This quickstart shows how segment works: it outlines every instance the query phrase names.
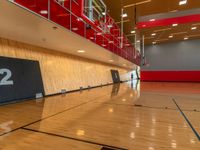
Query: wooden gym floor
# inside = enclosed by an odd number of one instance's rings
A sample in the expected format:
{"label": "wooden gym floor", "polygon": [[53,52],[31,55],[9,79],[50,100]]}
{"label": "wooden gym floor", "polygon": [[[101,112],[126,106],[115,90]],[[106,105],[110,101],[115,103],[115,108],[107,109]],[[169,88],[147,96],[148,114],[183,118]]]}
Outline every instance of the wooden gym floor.
{"label": "wooden gym floor", "polygon": [[173,149],[182,150],[200,150],[200,83],[140,83],[135,81],[133,82],[125,83],[118,85],[112,85],[99,88],[50,97],[40,100],[34,100],[2,106],[0,106],[0,150],[95,150],[115,149],[144,150],[169,150]]}

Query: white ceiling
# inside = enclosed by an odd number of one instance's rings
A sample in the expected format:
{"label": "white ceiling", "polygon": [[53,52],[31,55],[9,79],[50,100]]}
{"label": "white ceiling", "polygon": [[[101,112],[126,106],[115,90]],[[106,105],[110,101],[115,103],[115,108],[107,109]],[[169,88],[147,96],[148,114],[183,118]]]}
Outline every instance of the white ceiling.
{"label": "white ceiling", "polygon": [[[58,25],[44,18],[19,7],[16,5],[11,3],[6,0],[1,0],[0,7],[1,12],[0,15],[0,37],[6,38],[34,45],[67,53],[99,61],[112,64],[130,69],[134,69],[136,65],[122,58],[103,48],[84,38]],[[84,53],[77,53],[77,50],[81,50],[79,49],[87,51]],[[56,26],[59,28],[55,30],[51,27]],[[110,62],[111,58],[115,62]],[[126,64],[126,67],[123,65]]]}

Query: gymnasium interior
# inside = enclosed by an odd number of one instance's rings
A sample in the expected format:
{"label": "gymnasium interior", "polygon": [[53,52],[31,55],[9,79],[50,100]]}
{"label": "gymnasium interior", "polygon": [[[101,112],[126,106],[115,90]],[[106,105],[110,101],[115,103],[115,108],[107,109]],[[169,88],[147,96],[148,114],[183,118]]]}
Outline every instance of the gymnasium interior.
{"label": "gymnasium interior", "polygon": [[0,150],[200,150],[200,0],[0,0]]}

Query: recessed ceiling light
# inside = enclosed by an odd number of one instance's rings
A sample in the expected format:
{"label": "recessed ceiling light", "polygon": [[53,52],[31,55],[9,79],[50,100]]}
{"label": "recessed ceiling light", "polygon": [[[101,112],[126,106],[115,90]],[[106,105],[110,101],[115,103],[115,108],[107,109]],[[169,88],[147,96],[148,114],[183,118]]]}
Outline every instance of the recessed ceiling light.
{"label": "recessed ceiling light", "polygon": [[148,21],[152,22],[156,20],[155,19],[151,19]]}
{"label": "recessed ceiling light", "polygon": [[140,43],[140,40],[137,40],[137,43]]}
{"label": "recessed ceiling light", "polygon": [[103,34],[99,32],[98,34],[97,32],[97,35],[101,35]]}
{"label": "recessed ceiling light", "polygon": [[79,50],[76,52],[81,53],[85,53],[85,51],[83,50]]}
{"label": "recessed ceiling light", "polygon": [[107,25],[108,28],[112,28],[114,26],[112,25]]}
{"label": "recessed ceiling light", "polygon": [[108,42],[109,44],[114,43],[114,41],[110,41]]}
{"label": "recessed ceiling light", "polygon": [[124,18],[128,16],[128,15],[126,13],[121,16]]}
{"label": "recessed ceiling light", "polygon": [[77,21],[83,21],[82,18],[77,18]]}
{"label": "recessed ceiling light", "polygon": [[46,10],[41,10],[40,13],[43,14],[48,14],[48,11]]}
{"label": "recessed ceiling light", "polygon": [[173,35],[170,35],[169,38],[173,38]]}
{"label": "recessed ceiling light", "polygon": [[75,27],[71,29],[74,31],[77,31],[79,29]]}
{"label": "recessed ceiling light", "polygon": [[95,37],[90,37],[91,40],[95,39],[93,38]]}
{"label": "recessed ceiling light", "polygon": [[103,13],[101,14],[105,16],[107,14],[105,12],[101,12]]}
{"label": "recessed ceiling light", "polygon": [[187,0],[180,0],[179,5],[183,5],[187,4]]}
{"label": "recessed ceiling light", "polygon": [[155,33],[150,34],[153,36],[154,36],[157,34]]}
{"label": "recessed ceiling light", "polygon": [[155,43],[157,42],[152,42],[153,45],[157,44]]}
{"label": "recessed ceiling light", "polygon": [[174,27],[179,25],[176,23],[171,25]]}
{"label": "recessed ceiling light", "polygon": [[185,37],[184,40],[188,40],[188,37]]}
{"label": "recessed ceiling light", "polygon": [[133,34],[137,32],[134,30],[130,32]]}
{"label": "recessed ceiling light", "polygon": [[192,27],[191,30],[196,30],[198,28],[196,27]]}

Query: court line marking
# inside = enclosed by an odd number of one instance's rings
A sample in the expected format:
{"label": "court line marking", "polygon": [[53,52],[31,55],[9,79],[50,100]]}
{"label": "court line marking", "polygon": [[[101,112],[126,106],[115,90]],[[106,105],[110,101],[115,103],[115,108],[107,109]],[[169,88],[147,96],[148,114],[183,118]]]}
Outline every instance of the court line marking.
{"label": "court line marking", "polygon": [[89,103],[103,97],[107,95],[108,94],[105,94],[101,96],[96,99],[92,99],[86,102],[80,104],[73,107],[71,107],[60,112],[54,114],[40,119],[35,121],[22,126],[12,130],[11,131],[0,134],[0,136],[2,136],[17,130],[19,129],[33,124],[44,120],[55,116],[60,114],[64,112],[67,112],[68,111],[76,108]]}
{"label": "court line marking", "polygon": [[45,134],[49,135],[63,138],[68,139],[69,139],[82,142],[91,144],[96,145],[102,146],[105,147],[114,148],[116,150],[129,150],[127,149],[118,147],[105,144],[100,143],[87,140],[84,140],[71,137],[57,134],[46,132],[41,131],[33,129],[25,128],[27,127],[23,127],[20,129],[22,129],[34,132]]}
{"label": "court line marking", "polygon": [[[127,106],[141,108],[157,109],[170,110],[177,110],[179,109],[168,107],[156,107],[144,105],[138,104],[122,104],[118,103],[104,102],[106,103],[100,102],[94,102],[97,103],[101,103],[105,105],[118,105]],[[185,109],[182,111],[195,112],[200,112],[199,110],[193,111],[195,110],[189,109]]]}
{"label": "court line marking", "polygon": [[191,123],[187,117],[181,109],[177,103],[175,99],[176,98],[172,98],[173,101],[179,110],[186,121],[194,133],[200,142],[200,136]]}
{"label": "court line marking", "polygon": [[[40,119],[35,121],[19,127],[15,129],[11,130],[8,132],[7,132],[0,134],[0,136],[2,136],[10,133],[25,127],[36,123],[44,120],[55,116],[60,114],[64,112],[67,112],[68,111],[76,108],[89,103],[97,100],[109,94],[110,94],[110,92],[105,94],[104,94],[100,96],[97,98],[92,99],[88,101],[75,106],[62,111],[46,117]],[[112,85],[108,85],[107,87],[108,87]],[[115,97],[120,97],[118,95]],[[123,83],[122,83],[120,84],[125,84]],[[101,88],[100,86],[99,88]],[[98,89],[97,87],[96,89]],[[77,92],[79,92],[78,90]]]}
{"label": "court line marking", "polygon": [[156,109],[170,110],[179,110],[177,109],[173,108],[175,109],[171,108],[167,107],[168,108],[160,107],[153,107],[144,105],[138,106],[137,106],[134,104],[121,104],[113,103],[105,102],[107,103],[98,102],[94,102],[97,103],[101,103],[105,105],[113,105],[126,106],[139,108],[143,108]]}

